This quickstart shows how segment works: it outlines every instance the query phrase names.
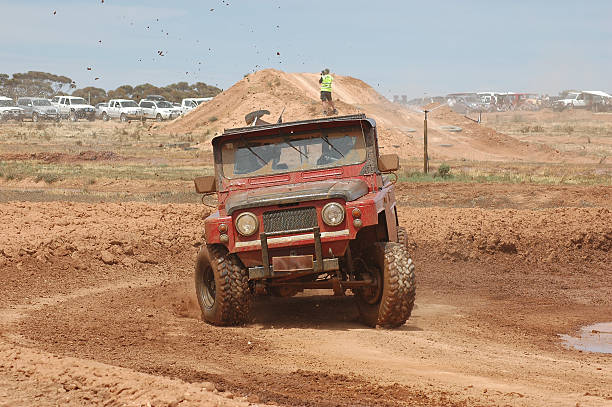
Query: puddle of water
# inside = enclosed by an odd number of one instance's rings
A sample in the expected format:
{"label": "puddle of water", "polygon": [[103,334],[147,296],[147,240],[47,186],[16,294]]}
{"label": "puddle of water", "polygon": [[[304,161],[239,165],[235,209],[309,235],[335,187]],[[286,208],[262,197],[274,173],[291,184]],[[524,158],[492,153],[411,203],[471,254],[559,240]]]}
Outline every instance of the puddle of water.
{"label": "puddle of water", "polygon": [[579,337],[573,337],[569,335],[559,334],[560,338],[563,340],[566,347],[584,351],[600,353],[612,354],[612,322],[605,323],[598,323],[593,325],[582,327],[579,332]]}

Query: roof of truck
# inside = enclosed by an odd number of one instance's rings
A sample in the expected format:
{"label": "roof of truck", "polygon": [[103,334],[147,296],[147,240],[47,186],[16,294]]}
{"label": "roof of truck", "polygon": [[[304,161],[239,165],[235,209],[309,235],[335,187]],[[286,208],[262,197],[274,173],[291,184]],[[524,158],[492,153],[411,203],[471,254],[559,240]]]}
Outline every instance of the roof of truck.
{"label": "roof of truck", "polygon": [[317,128],[318,127],[336,127],[340,124],[349,124],[366,123],[372,128],[376,127],[375,119],[367,118],[365,114],[357,114],[355,115],[337,116],[333,117],[298,121],[272,124],[268,124],[237,128],[225,129],[223,134],[213,138],[212,142],[222,137],[227,136],[245,134],[270,134],[273,130],[280,129],[289,129],[297,127]]}

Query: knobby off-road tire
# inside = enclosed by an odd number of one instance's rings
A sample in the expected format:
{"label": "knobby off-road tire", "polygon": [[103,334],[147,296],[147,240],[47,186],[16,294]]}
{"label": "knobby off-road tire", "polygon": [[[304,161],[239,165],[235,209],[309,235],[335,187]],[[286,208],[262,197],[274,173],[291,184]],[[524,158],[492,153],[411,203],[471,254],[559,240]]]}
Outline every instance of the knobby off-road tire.
{"label": "knobby off-road tire", "polygon": [[378,271],[377,279],[382,285],[382,293],[377,301],[373,304],[357,292],[356,298],[361,320],[365,324],[372,327],[378,326],[393,328],[401,326],[409,319],[414,305],[416,290],[415,268],[404,245],[392,242],[374,243],[373,248],[374,252],[372,269]]}
{"label": "knobby off-road tire", "polygon": [[407,233],[405,228],[403,227],[398,227],[397,236],[398,234],[398,243],[408,248]]}
{"label": "knobby off-road tire", "polygon": [[252,295],[249,288],[248,279],[248,271],[237,256],[229,253],[225,247],[220,245],[202,246],[201,250],[208,250],[208,256],[198,256],[195,277],[196,292],[203,319],[213,325],[226,326],[240,325],[248,322],[252,300]]}
{"label": "knobby off-road tire", "polygon": [[105,121],[109,121],[110,119],[110,118],[106,112],[103,112],[102,116],[102,120]]}
{"label": "knobby off-road tire", "polygon": [[76,112],[72,111],[69,113],[69,117],[70,121],[75,122],[79,121],[78,120],[78,118]]}

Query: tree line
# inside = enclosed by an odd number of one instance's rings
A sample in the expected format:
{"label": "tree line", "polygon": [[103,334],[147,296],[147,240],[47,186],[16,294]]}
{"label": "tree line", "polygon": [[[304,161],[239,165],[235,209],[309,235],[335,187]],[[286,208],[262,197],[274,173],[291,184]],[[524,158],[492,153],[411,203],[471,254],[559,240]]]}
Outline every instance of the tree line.
{"label": "tree line", "polygon": [[11,76],[0,73],[0,95],[15,98],[26,96],[49,98],[58,95],[70,94],[74,96],[82,97],[94,104],[113,99],[133,99],[138,101],[148,95],[160,95],[171,101],[179,101],[184,98],[197,97],[214,97],[223,90],[202,82],[190,84],[186,82],[180,82],[161,87],[147,83],[135,86],[123,85],[114,90],[108,90],[90,86],[78,89],[75,82],[69,77],[34,71],[29,71],[25,73],[16,73]]}

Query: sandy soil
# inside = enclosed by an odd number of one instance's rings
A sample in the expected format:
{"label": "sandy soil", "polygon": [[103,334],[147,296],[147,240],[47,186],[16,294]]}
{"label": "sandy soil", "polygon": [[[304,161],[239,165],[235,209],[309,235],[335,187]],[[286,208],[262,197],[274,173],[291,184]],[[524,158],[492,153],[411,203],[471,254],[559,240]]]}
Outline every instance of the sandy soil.
{"label": "sandy soil", "polygon": [[357,311],[350,297],[325,297],[316,292],[288,299],[258,301],[251,324],[238,328],[214,328],[200,321],[192,286],[194,260],[201,237],[205,206],[188,204],[172,205],[50,202],[46,203],[12,202],[0,204],[0,271],[0,405],[228,405],[267,404],[323,406],[479,406],[500,405],[523,406],[603,406],[612,404],[612,361],[611,356],[565,349],[556,334],[573,333],[582,325],[609,321],[612,314],[612,204],[610,187],[560,187],[462,184],[434,185],[398,185],[400,222],[408,228],[418,275],[417,305],[412,318],[399,330],[366,329],[357,322]]}
{"label": "sandy soil", "polygon": [[[245,127],[244,116],[249,112],[261,109],[269,110],[271,114],[268,120],[275,121],[284,108],[284,121],[291,121],[322,117],[322,109],[319,97],[318,75],[310,73],[287,73],[267,68],[247,76],[209,102],[201,106],[183,117],[162,125],[153,125],[154,131],[160,134],[220,134],[224,128]],[[447,106],[431,112],[428,128],[429,152],[431,160],[460,159],[482,161],[498,161],[596,163],[602,158],[594,152],[587,154],[577,154],[571,151],[560,151],[545,144],[525,139],[521,140],[499,132],[483,124],[478,124],[453,111]],[[379,126],[379,142],[383,152],[396,153],[405,158],[420,156],[423,144],[423,114],[419,112],[390,102],[361,80],[348,76],[334,75],[334,99],[340,115],[363,113],[375,119]],[[450,132],[445,126],[458,126],[462,128],[461,132]],[[210,149],[210,143],[204,143],[199,147],[205,150]]]}

